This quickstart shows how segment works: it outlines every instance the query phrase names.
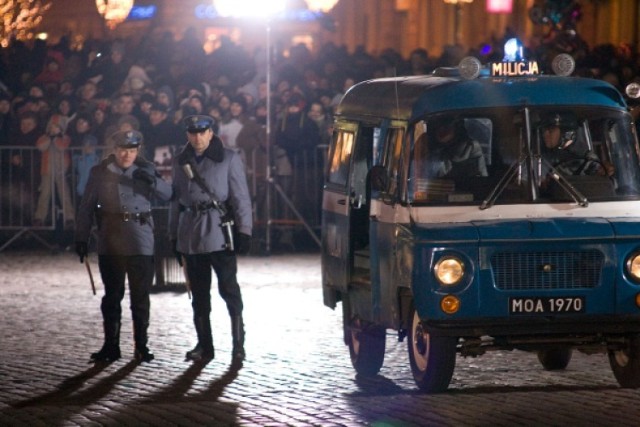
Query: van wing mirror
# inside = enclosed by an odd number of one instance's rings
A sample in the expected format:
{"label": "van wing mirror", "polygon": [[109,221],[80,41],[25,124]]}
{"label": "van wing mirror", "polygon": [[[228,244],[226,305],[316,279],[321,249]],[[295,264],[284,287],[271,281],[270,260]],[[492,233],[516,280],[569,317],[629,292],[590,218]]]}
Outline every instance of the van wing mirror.
{"label": "van wing mirror", "polygon": [[382,165],[377,165],[372,167],[370,171],[370,180],[371,190],[379,192],[383,192],[387,191],[389,183],[389,179],[386,170]]}

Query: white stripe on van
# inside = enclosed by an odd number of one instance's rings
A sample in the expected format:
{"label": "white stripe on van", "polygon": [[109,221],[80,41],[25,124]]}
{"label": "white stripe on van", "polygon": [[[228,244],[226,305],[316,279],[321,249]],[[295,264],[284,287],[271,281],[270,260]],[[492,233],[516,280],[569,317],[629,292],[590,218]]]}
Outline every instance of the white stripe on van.
{"label": "white stripe on van", "polygon": [[574,203],[499,205],[495,205],[489,209],[481,210],[476,206],[433,206],[409,207],[398,204],[393,206],[378,200],[371,200],[371,206],[370,215],[380,222],[389,223],[409,223],[411,217],[415,222],[425,224],[432,223],[460,223],[487,220],[502,220],[548,218],[640,218],[640,201],[623,201],[590,203],[588,207],[581,207]]}

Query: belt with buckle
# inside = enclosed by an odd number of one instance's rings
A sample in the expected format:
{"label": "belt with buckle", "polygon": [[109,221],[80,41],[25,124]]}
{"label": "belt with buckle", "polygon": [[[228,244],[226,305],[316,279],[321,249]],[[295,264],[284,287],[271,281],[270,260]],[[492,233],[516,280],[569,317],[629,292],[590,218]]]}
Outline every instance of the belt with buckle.
{"label": "belt with buckle", "polygon": [[180,204],[180,212],[201,212],[216,208],[216,204],[212,201],[205,201],[203,202],[197,202],[193,204],[188,206]]}
{"label": "belt with buckle", "polygon": [[124,222],[133,221],[137,221],[143,224],[147,222],[151,216],[151,211],[147,212],[102,212],[102,215],[112,218],[120,219]]}

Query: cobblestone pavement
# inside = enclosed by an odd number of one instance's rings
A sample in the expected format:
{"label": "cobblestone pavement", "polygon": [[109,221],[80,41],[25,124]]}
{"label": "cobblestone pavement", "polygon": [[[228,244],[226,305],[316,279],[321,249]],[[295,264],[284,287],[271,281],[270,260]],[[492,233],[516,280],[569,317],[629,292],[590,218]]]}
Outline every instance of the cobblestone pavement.
{"label": "cobblestone pavement", "polygon": [[478,358],[459,358],[449,392],[436,395],[419,394],[411,377],[405,343],[399,343],[391,333],[388,337],[385,364],[378,377],[368,379],[357,378],[350,364],[347,348],[342,344],[340,312],[323,307],[320,286],[319,254],[240,258],[240,280],[244,295],[248,358],[240,368],[230,365],[230,326],[222,300],[214,294],[212,319],[217,358],[204,366],[184,362],[184,353],[195,344],[189,299],[184,291],[153,293],[150,346],[157,359],[151,363],[139,365],[130,360],[133,353],[128,296],[124,297],[122,343],[123,359],[105,367],[88,364],[88,354],[102,346],[100,310],[101,283],[93,260],[99,295],[93,297],[84,267],[70,254],[1,253],[0,258],[0,425],[74,426],[78,425],[241,426],[361,426],[618,425],[638,425],[640,391],[619,389],[604,355],[576,355],[565,372],[545,372],[534,355],[521,352],[494,352]]}

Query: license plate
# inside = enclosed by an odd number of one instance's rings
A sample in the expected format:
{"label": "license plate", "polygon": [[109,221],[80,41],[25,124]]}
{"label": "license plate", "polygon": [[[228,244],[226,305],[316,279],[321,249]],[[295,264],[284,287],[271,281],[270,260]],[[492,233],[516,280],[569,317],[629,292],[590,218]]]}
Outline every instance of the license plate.
{"label": "license plate", "polygon": [[568,297],[522,297],[509,299],[509,314],[522,314],[527,315],[532,314],[552,314],[575,313],[581,313],[585,312],[585,298],[580,296],[572,296]]}

